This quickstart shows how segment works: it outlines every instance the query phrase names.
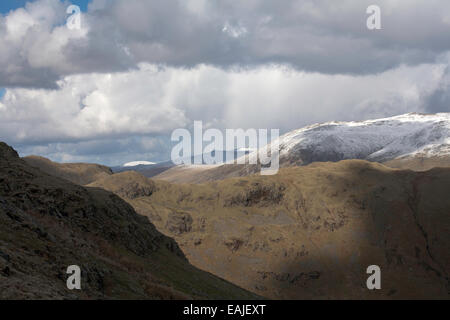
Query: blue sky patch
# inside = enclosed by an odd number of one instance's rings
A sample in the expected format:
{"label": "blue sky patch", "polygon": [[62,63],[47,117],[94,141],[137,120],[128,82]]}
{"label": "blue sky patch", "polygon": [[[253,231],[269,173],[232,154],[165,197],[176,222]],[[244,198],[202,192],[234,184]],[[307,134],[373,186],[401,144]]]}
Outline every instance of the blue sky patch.
{"label": "blue sky patch", "polygon": [[[0,3],[0,12],[1,14],[5,14],[9,12],[18,8],[23,7],[25,6],[26,2],[34,2],[37,0],[1,0]],[[81,10],[85,12],[90,1],[92,0],[72,0],[71,3],[80,6]]]}

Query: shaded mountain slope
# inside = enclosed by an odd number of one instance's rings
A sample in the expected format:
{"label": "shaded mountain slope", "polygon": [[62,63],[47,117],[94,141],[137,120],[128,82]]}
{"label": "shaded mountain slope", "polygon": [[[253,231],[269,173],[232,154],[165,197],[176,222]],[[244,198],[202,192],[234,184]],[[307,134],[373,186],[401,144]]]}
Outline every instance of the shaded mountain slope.
{"label": "shaded mountain slope", "polygon": [[[199,270],[190,265],[176,243],[170,238],[157,231],[147,218],[136,214],[131,206],[114,194],[100,189],[77,186],[66,180],[51,176],[29,165],[18,157],[17,153],[5,144],[0,142],[0,299],[48,299],[52,298],[85,299],[135,298],[142,299],[214,298],[218,299],[255,298],[256,296],[208,273]],[[82,268],[82,290],[69,291],[66,287],[66,267],[76,264]]]}
{"label": "shaded mountain slope", "polygon": [[450,156],[443,156],[427,157],[417,156],[415,157],[409,157],[391,160],[383,163],[385,165],[392,168],[405,169],[416,171],[425,171],[429,170],[433,168],[450,168]]}
{"label": "shaded mountain slope", "polygon": [[102,177],[112,174],[111,168],[97,164],[77,163],[64,163],[62,164],[54,162],[46,158],[37,156],[29,156],[22,158],[31,166],[36,167],[48,174],[59,177],[80,185],[86,185]]}
{"label": "shaded mountain slope", "polygon": [[[348,160],[335,163],[316,163],[302,167],[284,168],[275,176],[250,176],[196,185],[172,184],[162,181],[155,181],[155,189],[150,196],[131,198],[122,195],[139,213],[147,216],[161,232],[174,237],[192,264],[215,274],[251,291],[270,298],[282,299],[317,298],[443,298],[450,299],[450,198],[447,194],[450,189],[450,169],[434,169],[427,172],[418,172],[395,170],[376,163],[358,160]],[[380,266],[382,271],[382,290],[370,292],[366,287],[366,267],[374,264]],[[91,184],[108,189],[112,185],[104,181]],[[113,185],[118,188],[117,179]]]}

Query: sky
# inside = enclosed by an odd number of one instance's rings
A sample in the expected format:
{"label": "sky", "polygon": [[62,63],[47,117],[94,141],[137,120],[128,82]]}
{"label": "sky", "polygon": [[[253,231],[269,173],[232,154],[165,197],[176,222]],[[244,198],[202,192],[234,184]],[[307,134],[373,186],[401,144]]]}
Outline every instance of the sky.
{"label": "sky", "polygon": [[[195,121],[203,121],[205,128],[279,129],[283,133],[314,123],[337,120],[348,121],[386,117],[411,112],[450,112],[450,2],[446,0],[341,0],[232,1],[228,0],[102,0],[80,1],[36,0],[31,2],[3,0],[0,5],[0,139],[16,148],[22,156],[36,154],[61,162],[92,162],[115,165],[137,160],[162,161],[170,157],[172,132],[179,128],[191,129]],[[381,11],[381,30],[369,30],[366,25],[368,5],[377,4]],[[66,22],[75,16],[65,13],[70,4],[78,4],[82,10],[79,28],[69,28]]]}
{"label": "sky", "polygon": [[[27,2],[32,2],[34,1],[20,0],[1,0],[0,3],[0,13],[2,14],[6,14],[10,12],[11,10],[15,10],[19,8],[24,7]],[[88,5],[91,0],[73,0],[70,4],[78,5],[83,12],[86,12],[87,10]]]}

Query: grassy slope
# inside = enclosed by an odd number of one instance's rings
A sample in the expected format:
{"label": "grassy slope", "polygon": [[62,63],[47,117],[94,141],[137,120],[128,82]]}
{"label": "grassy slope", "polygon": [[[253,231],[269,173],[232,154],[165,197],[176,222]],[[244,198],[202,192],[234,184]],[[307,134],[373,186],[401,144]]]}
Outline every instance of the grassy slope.
{"label": "grassy slope", "polygon": [[[450,248],[450,198],[446,194],[450,188],[450,169],[437,169],[421,173],[390,169],[380,164],[353,160],[336,163],[318,163],[303,167],[284,168],[275,176],[249,176],[195,185],[172,184],[162,181],[155,181],[156,187],[151,195],[130,198],[122,195],[138,212],[149,217],[160,231],[174,237],[192,264],[266,297],[283,299],[290,298],[449,298]],[[373,263],[382,268],[382,291],[370,291],[365,288],[366,268]],[[120,179],[111,183],[107,178],[92,184],[107,189],[117,189]]]}

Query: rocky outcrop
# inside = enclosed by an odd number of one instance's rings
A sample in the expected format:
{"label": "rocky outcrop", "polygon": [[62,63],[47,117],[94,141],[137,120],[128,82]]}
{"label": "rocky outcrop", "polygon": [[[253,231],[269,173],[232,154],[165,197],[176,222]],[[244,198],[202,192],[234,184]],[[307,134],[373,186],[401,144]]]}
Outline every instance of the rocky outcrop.
{"label": "rocky outcrop", "polygon": [[193,221],[191,216],[189,213],[183,212],[174,211],[170,212],[167,218],[166,227],[167,230],[172,233],[178,235],[189,232],[192,230],[192,225]]}
{"label": "rocky outcrop", "polygon": [[285,189],[285,186],[281,184],[265,184],[258,182],[254,182],[245,188],[244,192],[236,194],[231,195],[224,199],[224,207],[241,206],[252,206],[256,205],[263,206],[268,205],[279,204],[283,197],[283,193]]}

